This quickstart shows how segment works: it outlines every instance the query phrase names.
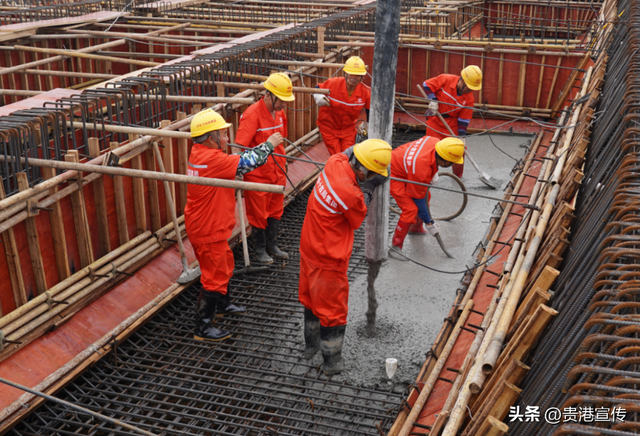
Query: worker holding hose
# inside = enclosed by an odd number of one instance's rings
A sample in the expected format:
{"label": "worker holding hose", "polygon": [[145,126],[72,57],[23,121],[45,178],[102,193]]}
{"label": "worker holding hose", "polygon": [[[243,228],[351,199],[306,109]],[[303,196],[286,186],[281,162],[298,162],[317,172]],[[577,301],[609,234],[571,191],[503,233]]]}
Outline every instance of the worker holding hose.
{"label": "worker holding hose", "polygon": [[[287,118],[284,111],[285,103],[295,100],[292,90],[292,83],[289,77],[283,73],[275,73],[270,75],[264,83],[267,92],[260,100],[253,104],[242,114],[235,140],[239,145],[252,148],[264,143],[273,133],[278,133],[284,138],[288,137]],[[278,259],[288,259],[288,254],[280,249],[277,242],[281,217],[284,209],[284,194],[280,194],[252,191],[245,191],[246,214],[249,222],[252,227],[252,240],[257,263],[270,264],[274,262],[272,256]],[[244,181],[251,182],[281,185],[286,186],[286,158],[272,156],[263,167],[244,176]],[[277,144],[275,150],[277,154],[286,155],[283,145]]]}
{"label": "worker holding hose", "polygon": [[353,248],[354,232],[363,222],[375,188],[385,182],[389,176],[387,168],[391,161],[391,146],[384,141],[377,139],[368,139],[341,153],[331,156],[317,180],[309,199],[300,239],[300,262],[299,299],[304,307],[304,334],[306,346],[303,357],[309,360],[320,350],[323,357],[323,372],[329,376],[343,371],[342,350],[347,320],[349,286],[347,272],[349,261]]}
{"label": "worker holding hose", "polygon": [[[455,164],[464,164],[464,143],[459,139],[450,137],[442,139],[426,136],[418,140],[403,145],[392,151],[391,173],[397,178],[421,183],[430,184],[437,173],[439,167],[449,167]],[[405,238],[408,232],[426,234],[422,223],[426,223],[428,233],[434,236],[439,232],[439,228],[430,215],[427,205],[430,195],[427,187],[393,180],[390,185],[390,193],[396,201],[402,212],[395,229],[390,254],[394,251],[401,252]]]}
{"label": "worker holding hose", "polygon": [[[228,284],[234,270],[234,260],[232,252],[227,241],[235,225],[235,201],[233,189],[189,184],[185,212],[185,220],[186,230],[200,266],[201,274],[201,287],[196,309],[196,324],[194,334],[195,340],[218,341],[229,338],[230,332],[217,328],[213,323],[216,316],[245,312],[245,307],[231,303]],[[197,114],[191,121],[191,136],[194,142],[188,162],[188,176],[235,180],[236,176],[246,174],[265,164],[275,147],[279,146],[283,139],[281,133],[275,132],[264,142],[256,147],[238,154],[229,155],[225,153],[228,142],[227,130],[230,125],[215,111],[208,109]]]}
{"label": "worker holding hose", "polygon": [[[429,100],[429,108],[426,114],[427,120],[427,128],[426,135],[440,139],[451,136],[449,131],[436,114],[439,112],[444,120],[449,126],[452,132],[460,137],[466,137],[467,129],[473,114],[474,98],[472,91],[476,91],[482,89],[482,71],[477,65],[469,65],[461,71],[460,76],[449,74],[443,74],[424,81],[423,88]],[[463,176],[464,164],[454,164],[452,169],[454,174],[459,177]]]}
{"label": "worker holding hose", "polygon": [[358,130],[366,134],[367,122],[363,120],[358,124],[358,120],[364,110],[369,111],[371,94],[370,88],[363,84],[362,80],[366,73],[366,66],[360,57],[352,56],[346,62],[343,68],[346,77],[331,78],[316,87],[330,90],[330,94],[313,94],[314,98],[319,108],[317,124],[328,151],[332,155],[342,152],[355,144],[355,140]]}

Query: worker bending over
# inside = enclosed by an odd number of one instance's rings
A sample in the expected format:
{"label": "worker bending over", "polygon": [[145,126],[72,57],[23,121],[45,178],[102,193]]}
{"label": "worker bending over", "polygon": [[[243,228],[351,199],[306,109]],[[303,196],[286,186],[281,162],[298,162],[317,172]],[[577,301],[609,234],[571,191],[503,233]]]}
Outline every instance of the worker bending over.
{"label": "worker bending over", "polygon": [[[461,71],[460,76],[448,74],[442,74],[427,80],[423,82],[423,87],[429,101],[429,109],[425,115],[428,117],[426,135],[441,139],[451,136],[447,127],[443,125],[436,113],[440,112],[444,120],[449,126],[454,134],[464,138],[467,134],[467,128],[472,117],[475,100],[472,91],[480,90],[482,86],[482,72],[478,66],[470,65]],[[453,172],[457,177],[462,177],[464,168],[463,164],[453,164]]]}
{"label": "worker bending over", "polygon": [[299,299],[304,307],[304,334],[306,346],[303,357],[310,360],[320,349],[324,360],[323,371],[327,376],[339,373],[344,369],[341,355],[347,320],[349,286],[347,272],[350,257],[352,253],[355,230],[362,224],[375,188],[386,181],[389,176],[387,168],[391,160],[391,147],[384,140],[370,139],[357,144],[353,148],[330,157],[318,179],[308,201],[307,209],[300,240],[300,264]]}
{"label": "worker bending over", "polygon": [[[367,68],[362,59],[356,56],[352,56],[346,62],[343,68],[346,77],[331,78],[316,87],[330,90],[329,96],[322,94],[314,94],[314,98],[319,108],[317,124],[327,149],[331,155],[339,153],[354,145],[357,131],[356,125],[364,108],[368,112],[370,105],[371,92],[369,88],[361,83]],[[365,120],[358,126],[361,131],[367,131],[367,124]]]}
{"label": "worker bending over", "polygon": [[[233,254],[227,241],[235,225],[235,206],[234,189],[189,184],[185,212],[186,230],[200,266],[201,274],[201,287],[196,309],[196,325],[194,333],[194,340],[220,341],[229,337],[230,333],[216,327],[212,323],[216,316],[245,312],[245,307],[231,304],[228,286],[234,267]],[[226,150],[228,142],[227,129],[230,125],[221,116],[210,108],[197,114],[191,122],[191,135],[194,143],[189,157],[188,176],[234,180],[236,176],[246,174],[265,164],[273,149],[282,143],[282,136],[278,133],[272,134],[265,142],[250,150],[245,151],[240,154],[229,155],[221,150]]]}
{"label": "worker bending over", "polygon": [[[464,158],[464,144],[460,139],[451,137],[440,140],[434,137],[426,136],[418,140],[403,145],[395,149],[392,154],[391,173],[397,178],[426,184],[430,184],[439,167],[449,167],[455,164],[463,164]],[[406,235],[410,231],[425,234],[422,224],[426,222],[428,232],[434,236],[439,232],[439,228],[430,215],[425,201],[429,201],[428,187],[392,180],[390,187],[390,193],[396,201],[402,212],[396,227],[392,240],[391,250],[401,252]]]}
{"label": "worker bending over", "polygon": [[[273,133],[279,133],[283,138],[287,138],[287,118],[284,111],[285,103],[295,100],[292,90],[292,83],[289,77],[283,73],[275,73],[270,75],[264,83],[267,92],[260,100],[253,104],[242,114],[235,141],[240,145],[252,148],[264,143]],[[273,263],[272,256],[278,259],[288,259],[288,254],[279,248],[277,242],[280,221],[284,206],[284,195],[272,193],[253,191],[244,191],[247,219],[252,227],[252,239],[257,262],[263,264]],[[271,156],[267,163],[259,169],[244,176],[244,181],[249,182],[271,184],[286,186],[286,157]],[[275,145],[275,154],[286,155],[284,146],[280,143]]]}

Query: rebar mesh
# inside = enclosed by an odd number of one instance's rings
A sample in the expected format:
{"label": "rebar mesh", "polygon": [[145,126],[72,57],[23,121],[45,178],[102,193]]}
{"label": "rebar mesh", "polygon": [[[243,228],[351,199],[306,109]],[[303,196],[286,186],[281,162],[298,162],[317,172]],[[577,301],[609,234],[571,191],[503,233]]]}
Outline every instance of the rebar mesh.
{"label": "rebar mesh", "polygon": [[[283,216],[280,244],[291,256],[290,260],[271,265],[268,272],[232,277],[230,291],[234,301],[248,307],[245,316],[229,316],[219,319],[221,327],[233,332],[232,339],[217,344],[206,343],[193,340],[194,313],[198,290],[194,287],[188,289],[127,340],[57,396],[103,414],[117,418],[161,435],[378,435],[379,429],[388,432],[403,397],[387,387],[383,390],[367,389],[326,378],[317,367],[302,359],[302,309],[297,296],[299,269],[298,243],[306,208],[306,194],[287,207]],[[10,435],[117,435],[130,433],[66,410],[63,406],[47,403],[12,431]],[[349,277],[366,272],[363,227],[357,231],[349,271]],[[242,255],[236,252],[237,267],[241,267]]]}

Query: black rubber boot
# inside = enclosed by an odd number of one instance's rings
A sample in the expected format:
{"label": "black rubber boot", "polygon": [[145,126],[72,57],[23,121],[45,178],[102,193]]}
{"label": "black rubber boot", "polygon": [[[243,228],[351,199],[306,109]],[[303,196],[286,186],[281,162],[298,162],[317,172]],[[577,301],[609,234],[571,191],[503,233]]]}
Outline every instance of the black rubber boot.
{"label": "black rubber boot", "polygon": [[194,339],[204,341],[220,341],[228,338],[231,336],[230,332],[217,328],[211,324],[216,314],[217,307],[222,294],[215,292],[200,290],[200,293],[196,308],[196,325],[194,333]]}
{"label": "black rubber boot", "polygon": [[302,357],[307,360],[311,359],[320,349],[320,324],[319,320],[310,309],[305,308],[304,313],[304,327],[305,349]]}
{"label": "black rubber boot", "polygon": [[289,257],[288,253],[283,251],[278,247],[277,240],[279,232],[280,220],[273,218],[268,218],[267,221],[266,235],[267,243],[267,252],[272,256],[277,259],[288,259]]}
{"label": "black rubber boot", "polygon": [[266,253],[266,236],[265,229],[263,229],[252,227],[252,236],[254,251],[256,258],[256,262],[262,264],[270,264],[274,262],[272,258]]}
{"label": "black rubber boot", "polygon": [[329,327],[320,326],[321,349],[324,361],[322,369],[325,375],[329,376],[341,373],[344,367],[341,354],[344,340],[346,325],[343,326]]}
{"label": "black rubber boot", "polygon": [[220,317],[230,314],[240,314],[246,312],[246,308],[247,307],[233,304],[230,299],[230,292],[229,289],[225,295],[221,294],[218,303],[217,311],[215,316]]}

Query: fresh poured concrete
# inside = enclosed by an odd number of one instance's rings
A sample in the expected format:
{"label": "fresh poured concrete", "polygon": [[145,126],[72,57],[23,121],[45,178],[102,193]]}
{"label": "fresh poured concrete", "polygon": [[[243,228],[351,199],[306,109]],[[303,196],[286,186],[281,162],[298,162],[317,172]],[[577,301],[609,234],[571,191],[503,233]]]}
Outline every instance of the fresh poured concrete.
{"label": "fresh poured concrete", "polygon": [[[375,284],[378,305],[375,337],[370,338],[366,336],[367,286],[367,275],[360,275],[350,284],[349,313],[343,353],[345,372],[331,379],[363,387],[376,387],[401,392],[408,384],[413,383],[425,359],[425,353],[430,349],[453,303],[466,265],[474,265],[474,251],[486,234],[496,201],[470,196],[463,214],[451,221],[438,221],[445,246],[455,259],[447,258],[431,235],[408,235],[404,245],[404,253],[416,261],[432,268],[453,273],[449,274],[432,271],[408,261],[400,261],[391,258],[383,264]],[[478,179],[479,174],[469,162],[465,163],[463,182],[469,192],[502,198],[504,188],[511,177],[510,173],[516,162],[493,145],[487,135],[470,137],[466,146],[482,170],[503,182],[499,190],[491,190]],[[498,147],[511,156],[522,160],[526,152],[524,146],[530,144],[531,136],[510,136],[493,134],[491,138]],[[457,194],[433,190],[431,202],[433,215],[446,209],[442,202],[458,202]],[[397,372],[390,382],[385,371],[385,359],[390,357],[398,359]],[[319,352],[310,363],[320,364],[322,360]],[[451,184],[442,176],[438,183]],[[397,217],[392,214],[394,224]]]}

